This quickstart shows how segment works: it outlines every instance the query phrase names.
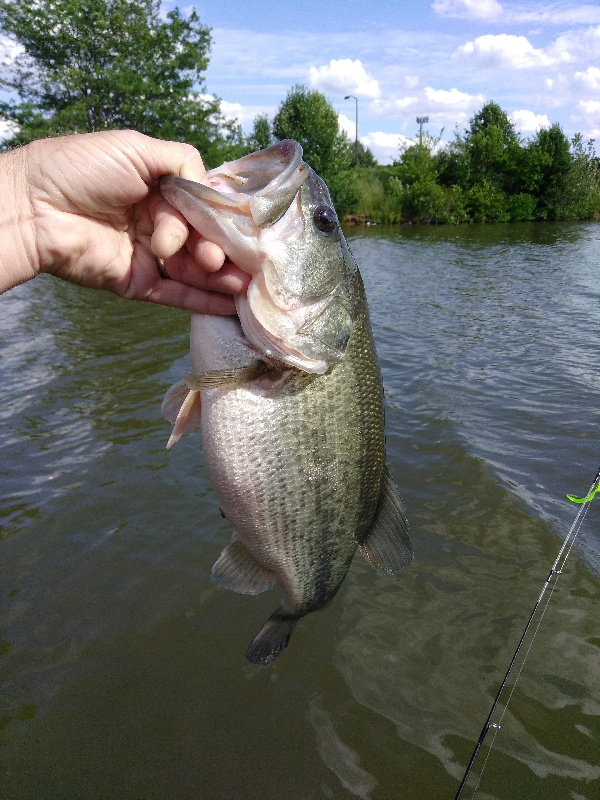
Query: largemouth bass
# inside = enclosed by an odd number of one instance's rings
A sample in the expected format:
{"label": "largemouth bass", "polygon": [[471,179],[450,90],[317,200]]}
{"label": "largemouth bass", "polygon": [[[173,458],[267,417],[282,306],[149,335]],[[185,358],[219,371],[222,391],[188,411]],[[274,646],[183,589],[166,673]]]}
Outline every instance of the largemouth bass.
{"label": "largemouth bass", "polygon": [[184,433],[201,425],[203,450],[223,514],[235,529],[232,538],[214,565],[211,577],[218,586],[253,595],[280,584],[283,600],[252,641],[245,655],[253,663],[267,665],[286,647],[299,618],[328,604],[341,586],[357,547],[369,563],[384,573],[396,573],[411,564],[412,552],[404,507],[385,463],[383,389],[361,277],[344,239],[325,184],[303,160],[300,144],[287,140],[208,172],[204,186],[171,175],[161,178],[161,192],[203,236],[217,243],[236,265],[253,276],[246,295],[236,299],[238,318],[193,315],[191,329],[191,372],[167,392],[162,414],[175,425],[168,447]]}

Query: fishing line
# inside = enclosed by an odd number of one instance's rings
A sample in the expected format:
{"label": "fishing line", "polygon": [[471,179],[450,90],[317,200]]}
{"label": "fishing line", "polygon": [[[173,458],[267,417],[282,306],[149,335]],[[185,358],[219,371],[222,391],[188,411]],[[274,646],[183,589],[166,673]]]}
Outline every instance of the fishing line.
{"label": "fishing line", "polygon": [[[460,800],[478,754],[490,729],[495,731],[472,796],[478,791],[482,776],[501,724],[539,629],[557,583],[581,528],[593,497],[600,491],[600,468],[586,496],[582,498],[567,495],[568,499],[581,506],[563,543],[536,602],[492,705],[473,752],[454,800]],[[524,643],[537,615],[539,617],[508,697],[505,703],[498,722],[492,722],[495,713]],[[547,590],[552,583],[551,590],[545,603],[542,607],[542,601]]]}

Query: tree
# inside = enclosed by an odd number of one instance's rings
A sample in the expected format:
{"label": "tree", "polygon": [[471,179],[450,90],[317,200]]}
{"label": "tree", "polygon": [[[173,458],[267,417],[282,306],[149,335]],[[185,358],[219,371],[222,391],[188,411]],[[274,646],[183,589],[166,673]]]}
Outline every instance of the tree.
{"label": "tree", "polygon": [[252,131],[247,139],[247,144],[250,152],[258,150],[265,149],[271,145],[273,141],[273,136],[271,130],[271,125],[267,114],[260,114],[255,117]]}
{"label": "tree", "polygon": [[549,129],[541,128],[523,151],[522,165],[520,170],[522,186],[525,191],[530,192],[538,197],[538,206],[536,217],[555,220],[559,211],[565,178],[569,171],[572,163],[572,158],[569,141],[558,124],[553,124]]}
{"label": "tree", "polygon": [[295,85],[288,93],[287,97],[281,104],[273,120],[273,134],[278,140],[293,138],[303,146],[304,160],[322,177],[330,173],[349,168],[352,163],[352,150],[349,140],[340,132],[337,113],[321,92],[308,90],[305,86]]}
{"label": "tree", "polygon": [[600,214],[600,175],[594,151],[594,140],[584,141],[583,136],[577,133],[571,142],[571,153],[572,161],[562,183],[562,192],[556,214],[557,218],[568,219],[597,219]]}
{"label": "tree", "polygon": [[275,138],[279,140],[290,138],[299,142],[303,149],[304,159],[327,184],[338,214],[342,216],[350,210],[356,202],[357,197],[353,177],[349,171],[353,161],[353,147],[344,134],[340,132],[337,114],[332,106],[320,92],[308,89],[302,85],[295,85],[290,90],[285,100],[281,103],[273,121],[272,128]]}
{"label": "tree", "polygon": [[201,23],[194,9],[185,19],[177,8],[161,16],[160,0],[0,0],[0,28],[5,35],[22,46],[24,51],[5,69],[0,85],[12,98],[0,105],[0,117],[18,127],[18,132],[3,146],[10,147],[46,135],[130,127],[160,138],[187,141],[197,146],[210,161],[216,147],[234,127],[220,116],[220,101],[203,93],[202,74],[207,67],[211,41],[209,29]]}
{"label": "tree", "polygon": [[358,160],[358,167],[374,168],[378,166],[378,163],[372,151],[359,140],[357,141]]}

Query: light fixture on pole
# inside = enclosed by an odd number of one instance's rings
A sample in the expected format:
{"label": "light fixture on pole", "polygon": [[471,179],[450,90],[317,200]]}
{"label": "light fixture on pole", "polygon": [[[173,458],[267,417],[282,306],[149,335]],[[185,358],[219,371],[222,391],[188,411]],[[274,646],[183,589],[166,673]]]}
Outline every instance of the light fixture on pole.
{"label": "light fixture on pole", "polygon": [[348,94],[344,99],[355,99],[355,166],[358,166],[358,99],[354,96]]}
{"label": "light fixture on pole", "polygon": [[423,116],[421,117],[417,117],[416,119],[417,125],[418,123],[420,127],[419,132],[419,145],[421,148],[422,144],[422,140],[423,124],[427,124],[429,120],[429,116]]}

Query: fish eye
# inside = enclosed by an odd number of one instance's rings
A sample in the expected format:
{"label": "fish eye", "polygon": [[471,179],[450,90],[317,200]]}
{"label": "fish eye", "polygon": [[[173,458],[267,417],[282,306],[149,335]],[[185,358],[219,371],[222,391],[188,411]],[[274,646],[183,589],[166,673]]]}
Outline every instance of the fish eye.
{"label": "fish eye", "polygon": [[337,225],[337,219],[334,211],[331,207],[324,205],[320,205],[313,211],[313,219],[316,226],[319,230],[325,233],[330,233],[334,231]]}

